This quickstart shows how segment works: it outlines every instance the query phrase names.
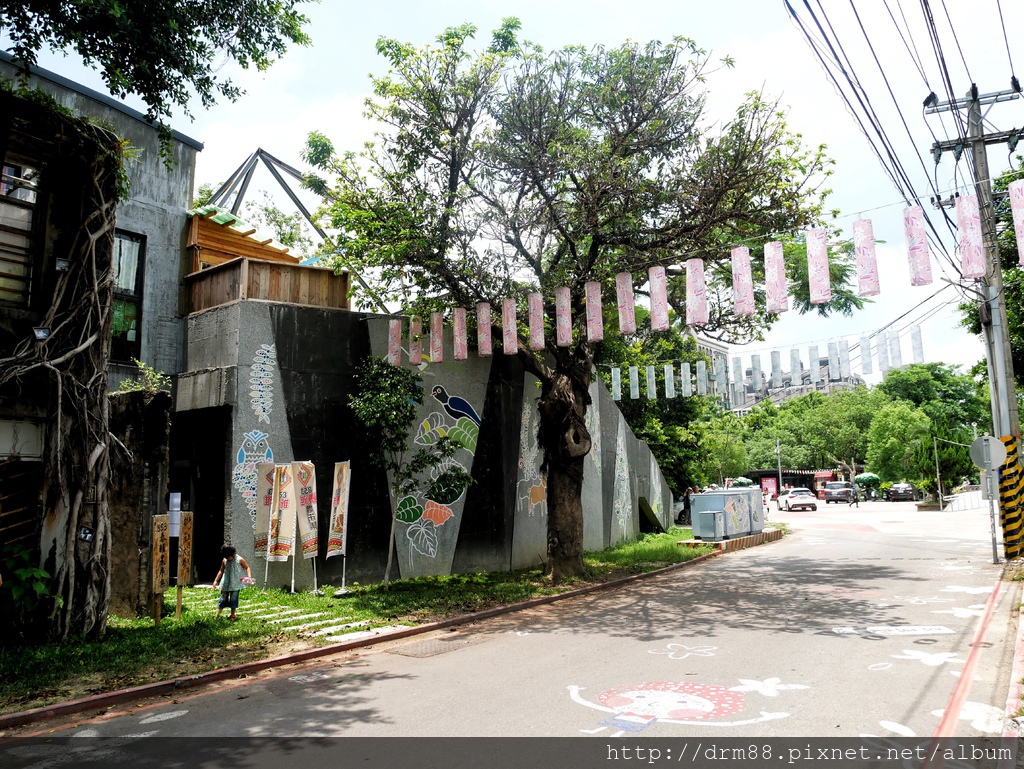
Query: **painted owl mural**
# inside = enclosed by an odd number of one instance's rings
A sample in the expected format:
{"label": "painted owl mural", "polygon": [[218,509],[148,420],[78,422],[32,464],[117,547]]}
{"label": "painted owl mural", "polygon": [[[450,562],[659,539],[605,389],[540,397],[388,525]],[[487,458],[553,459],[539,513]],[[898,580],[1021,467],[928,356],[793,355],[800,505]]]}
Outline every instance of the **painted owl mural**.
{"label": "painted owl mural", "polygon": [[270,446],[268,434],[258,430],[254,430],[243,435],[243,441],[238,450],[236,457],[237,463],[232,472],[232,484],[240,493],[249,512],[255,530],[257,495],[256,489],[257,483],[257,464],[273,461],[273,452]]}

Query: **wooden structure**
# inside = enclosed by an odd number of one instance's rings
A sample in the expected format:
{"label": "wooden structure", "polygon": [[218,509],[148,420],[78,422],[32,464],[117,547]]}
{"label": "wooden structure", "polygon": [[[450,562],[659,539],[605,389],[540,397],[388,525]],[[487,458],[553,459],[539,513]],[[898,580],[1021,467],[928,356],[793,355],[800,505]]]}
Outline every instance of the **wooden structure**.
{"label": "wooden structure", "polygon": [[190,218],[187,246],[192,257],[192,272],[198,272],[203,269],[240,257],[247,257],[290,264],[298,264],[300,260],[289,253],[287,247],[262,234],[227,210],[212,204],[189,211]]}

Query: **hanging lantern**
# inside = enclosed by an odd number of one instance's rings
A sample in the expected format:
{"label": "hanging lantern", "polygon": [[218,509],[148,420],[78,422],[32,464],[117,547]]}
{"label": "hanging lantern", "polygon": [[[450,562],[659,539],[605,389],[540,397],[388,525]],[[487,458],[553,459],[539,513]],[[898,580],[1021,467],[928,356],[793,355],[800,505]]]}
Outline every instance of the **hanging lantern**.
{"label": "hanging lantern", "polygon": [[798,348],[791,348],[791,384],[794,386],[800,386],[803,382],[802,367],[801,362],[800,353]]}
{"label": "hanging lantern", "polygon": [[902,368],[902,356],[900,339],[897,331],[890,331],[888,336],[889,340],[889,346],[890,364],[892,368]]}
{"label": "hanging lantern", "polygon": [[443,361],[443,317],[441,313],[436,312],[431,314],[430,323],[430,359],[432,363],[438,363]]}
{"label": "hanging lantern", "polygon": [[922,207],[915,206],[904,209],[904,222],[908,251],[911,285],[916,286],[926,285],[933,282],[926,231],[924,221],[924,213]]}
{"label": "hanging lantern", "polygon": [[638,368],[637,366],[630,366],[628,369],[630,396],[634,400],[639,398],[639,391]]}
{"label": "hanging lantern", "polygon": [[667,280],[664,266],[657,265],[649,268],[648,272],[649,276],[651,307],[651,331],[658,332],[668,330],[669,326],[667,295]]}
{"label": "hanging lantern", "polygon": [[868,336],[860,336],[860,345],[862,373],[866,375],[873,373],[872,354],[870,340]]}
{"label": "hanging lantern", "polygon": [[676,397],[674,369],[674,365],[670,363],[664,365],[665,394],[667,398],[671,399]]}
{"label": "hanging lantern", "polygon": [[766,297],[766,310],[770,313],[779,313],[788,311],[788,291],[785,267],[783,243],[779,242],[770,242],[765,244],[764,254],[765,262]]}
{"label": "hanging lantern", "polygon": [[739,317],[748,317],[754,314],[755,308],[754,292],[749,251],[747,247],[740,246],[732,248],[731,253],[732,281],[732,287],[734,306],[734,316]]}
{"label": "hanging lantern", "polygon": [[713,364],[714,378],[714,382],[717,395],[727,395],[728,384],[725,361],[723,358],[716,356]]}
{"label": "hanging lantern", "polygon": [[840,377],[845,380],[849,379],[852,375],[849,351],[849,342],[845,339],[839,340],[839,355]]}
{"label": "hanging lantern", "polygon": [[809,367],[809,379],[810,383],[815,384],[821,381],[821,364],[817,345],[813,345],[808,347]]}
{"label": "hanging lantern", "polygon": [[455,308],[453,311],[453,356],[456,361],[466,360],[468,357],[468,348],[467,317],[465,308]]}
{"label": "hanging lantern", "polygon": [[480,302],[476,306],[477,317],[478,357],[490,357],[492,353],[491,318],[491,308],[489,303],[485,302]]}
{"label": "hanging lantern", "polygon": [[986,277],[986,263],[983,245],[979,204],[976,195],[956,197],[956,210],[961,262],[961,270],[963,278],[974,279]]}
{"label": "hanging lantern", "polygon": [[1017,244],[1019,264],[1024,267],[1024,179],[1018,179],[1008,184],[1008,192]]}
{"label": "hanging lantern", "polygon": [[689,362],[682,362],[680,366],[680,370],[681,392],[684,397],[691,397],[693,394],[691,368]]}
{"label": "hanging lantern", "polygon": [[616,275],[616,290],[620,333],[624,335],[636,333],[635,306],[632,278],[631,274],[624,272]]}
{"label": "hanging lantern", "polygon": [[536,351],[543,350],[545,346],[544,335],[544,324],[543,301],[540,293],[533,292],[528,295],[529,335],[529,346],[531,350]]}
{"label": "hanging lantern", "polygon": [[570,291],[568,287],[561,287],[555,289],[556,321],[556,344],[560,347],[567,347],[571,345],[572,341],[571,308],[570,310]]}
{"label": "hanging lantern", "polygon": [[758,394],[762,389],[762,379],[761,360],[759,354],[753,354],[751,357],[751,375],[753,391]]}
{"label": "hanging lantern", "polygon": [[913,361],[916,364],[925,364],[923,348],[923,342],[921,328],[918,324],[911,327],[911,341]]}
{"label": "hanging lantern", "polygon": [[601,288],[600,283],[593,281],[589,281],[585,285],[588,341],[592,343],[603,341],[603,324]]}
{"label": "hanging lantern", "polygon": [[505,298],[502,302],[502,320],[503,342],[503,351],[505,355],[515,355],[518,351],[517,320],[517,311],[515,298]]}
{"label": "hanging lantern", "polygon": [[880,372],[883,376],[887,373],[890,367],[889,362],[889,353],[888,342],[886,334],[880,332],[875,338],[875,349]]}
{"label": "hanging lantern", "polygon": [[652,364],[651,366],[646,366],[646,376],[647,398],[653,400],[657,400],[657,394],[655,368]]}
{"label": "hanging lantern", "polygon": [[772,373],[771,374],[771,385],[773,389],[780,389],[783,385],[783,381],[781,363],[781,351],[773,350],[770,355]]}
{"label": "hanging lantern", "polygon": [[620,368],[614,366],[611,370],[611,396],[614,401],[621,401],[621,373]]}
{"label": "hanging lantern", "polygon": [[696,391],[698,395],[707,395],[707,377],[706,362],[702,359],[696,360]]}
{"label": "hanging lantern", "polygon": [[392,365],[396,366],[400,365],[401,359],[401,349],[402,321],[399,319],[390,319],[389,326],[387,354],[387,361]]}
{"label": "hanging lantern", "polygon": [[419,366],[422,362],[422,326],[420,317],[415,315],[410,317],[409,326],[409,339],[408,343],[409,349],[409,364],[413,366]]}
{"label": "hanging lantern", "polygon": [[867,219],[854,220],[853,227],[858,283],[858,295],[863,298],[880,294],[880,286],[872,221]]}
{"label": "hanging lantern", "polygon": [[697,326],[706,324],[708,320],[708,309],[703,260],[694,258],[686,261],[686,322],[688,326]]}
{"label": "hanging lantern", "polygon": [[841,377],[839,354],[838,345],[834,340],[828,343],[828,368],[830,381],[838,381]]}
{"label": "hanging lantern", "polygon": [[824,304],[831,301],[831,292],[827,245],[827,233],[825,229],[817,228],[806,231],[806,244],[811,304]]}
{"label": "hanging lantern", "polygon": [[742,359],[739,357],[733,357],[733,382],[734,388],[738,391],[742,391],[743,387],[744,371],[743,373]]}

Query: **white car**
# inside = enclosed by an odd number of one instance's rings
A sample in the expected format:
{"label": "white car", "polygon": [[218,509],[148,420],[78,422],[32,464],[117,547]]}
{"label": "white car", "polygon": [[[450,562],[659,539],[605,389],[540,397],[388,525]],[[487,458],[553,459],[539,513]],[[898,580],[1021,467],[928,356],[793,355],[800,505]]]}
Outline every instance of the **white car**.
{"label": "white car", "polygon": [[778,498],[779,509],[789,511],[799,509],[809,509],[816,512],[817,506],[817,498],[811,490],[807,488],[792,488],[784,491]]}

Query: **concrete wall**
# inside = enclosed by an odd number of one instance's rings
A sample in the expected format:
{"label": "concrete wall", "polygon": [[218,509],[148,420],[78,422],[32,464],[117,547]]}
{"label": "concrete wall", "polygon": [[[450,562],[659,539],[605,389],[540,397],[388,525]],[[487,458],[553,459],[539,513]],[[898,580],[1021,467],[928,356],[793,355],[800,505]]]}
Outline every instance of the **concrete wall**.
{"label": "concrete wall", "polygon": [[[255,464],[271,458],[275,462],[311,460],[317,467],[321,553],[325,551],[333,464],[351,460],[353,481],[349,519],[347,580],[380,581],[386,561],[390,521],[389,480],[367,461],[375,441],[355,420],[348,405],[354,367],[363,357],[386,353],[387,317],[246,300],[208,310],[189,317],[187,370],[181,377],[176,406],[178,412],[224,405],[231,407],[231,460],[224,469],[226,496],[224,515],[226,536],[248,560],[252,557],[255,513]],[[467,361],[453,361],[451,331],[446,328],[444,361],[428,363],[422,370],[425,397],[410,437],[414,446],[428,444],[442,434],[462,436],[463,445],[453,459],[471,472],[476,482],[458,498],[432,500],[420,493],[405,501],[409,511],[397,525],[395,540],[397,559],[391,578],[536,567],[546,556],[547,516],[544,479],[539,472],[542,457],[537,447],[537,383],[512,356],[479,357],[472,350]],[[635,438],[602,383],[594,382],[586,421],[594,439],[591,455],[584,461],[584,548],[593,551],[637,536],[644,526],[640,503],[647,503],[665,529],[671,524],[671,495],[647,446]],[[342,558],[315,559],[319,583],[341,584]],[[270,585],[287,583],[292,565],[270,564]],[[297,584],[308,587],[313,579],[310,562],[298,563]],[[264,560],[252,559],[255,572],[263,574]]]}

